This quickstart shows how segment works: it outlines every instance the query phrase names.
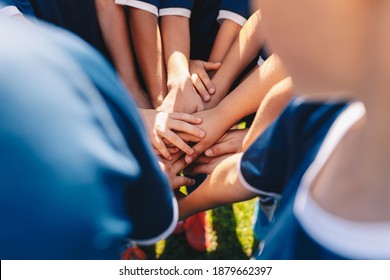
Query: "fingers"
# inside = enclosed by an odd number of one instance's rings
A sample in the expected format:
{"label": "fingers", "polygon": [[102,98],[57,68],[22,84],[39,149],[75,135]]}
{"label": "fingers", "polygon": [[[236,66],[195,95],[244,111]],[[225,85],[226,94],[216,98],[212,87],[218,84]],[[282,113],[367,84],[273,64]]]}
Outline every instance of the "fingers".
{"label": "fingers", "polygon": [[200,124],[202,123],[202,119],[193,115],[184,113],[170,113],[169,116],[169,118],[177,120],[180,120],[188,123],[195,124]]}
{"label": "fingers", "polygon": [[191,175],[206,174],[211,174],[215,167],[208,164],[199,164],[201,165],[197,165],[190,169],[189,171]]}
{"label": "fingers", "polygon": [[178,153],[180,149],[176,147],[169,147],[167,148],[170,154],[174,154]]}
{"label": "fingers", "polygon": [[171,166],[171,173],[173,174],[177,174],[183,170],[187,167],[187,163],[185,162],[184,158],[179,158],[181,159],[177,159]]}
{"label": "fingers", "polygon": [[178,135],[173,132],[169,130],[165,132],[163,136],[170,142],[175,146],[185,153],[190,155],[194,153],[194,150],[183,141]]}
{"label": "fingers", "polygon": [[190,155],[191,154],[187,154],[185,157],[185,161],[187,164],[191,164],[194,160],[200,156],[206,148],[205,146],[204,148],[204,143],[200,142],[193,147],[194,152]]}
{"label": "fingers", "polygon": [[193,165],[202,164],[206,164],[210,163],[213,159],[213,158],[208,157],[204,155],[200,155],[202,156],[199,156],[193,164]]}
{"label": "fingers", "polygon": [[193,179],[192,179],[182,176],[176,176],[176,177],[172,179],[171,184],[173,189],[176,189],[182,186],[192,186],[197,182]]}
{"label": "fingers", "polygon": [[164,158],[168,160],[172,160],[172,157],[164,143],[161,139],[161,138],[156,135],[155,134],[152,138],[152,143],[154,147]]}
{"label": "fingers", "polygon": [[201,81],[209,94],[211,94],[211,95],[215,93],[215,87],[211,81],[209,76],[207,72],[205,71],[201,71],[197,73]]}
{"label": "fingers", "polygon": [[196,143],[202,140],[202,138],[195,136],[194,135],[181,132],[178,132],[177,134],[183,141],[187,142],[191,142]]}
{"label": "fingers", "polygon": [[[208,90],[205,86],[199,74],[195,73],[191,75],[191,79],[193,83],[194,86],[204,102],[209,102],[211,99],[211,97]],[[206,75],[208,76],[207,73]]]}
{"label": "fingers", "polygon": [[169,128],[171,129],[195,136],[199,138],[203,138],[206,136],[206,132],[201,129],[197,127],[182,121],[176,120],[170,120],[169,123]]}
{"label": "fingers", "polygon": [[217,71],[220,67],[222,64],[219,62],[204,62],[204,67],[206,71]]}
{"label": "fingers", "polygon": [[229,145],[229,142],[224,142],[216,144],[205,151],[205,155],[208,157],[216,157],[221,155],[230,154],[237,152],[237,148],[233,145]]}

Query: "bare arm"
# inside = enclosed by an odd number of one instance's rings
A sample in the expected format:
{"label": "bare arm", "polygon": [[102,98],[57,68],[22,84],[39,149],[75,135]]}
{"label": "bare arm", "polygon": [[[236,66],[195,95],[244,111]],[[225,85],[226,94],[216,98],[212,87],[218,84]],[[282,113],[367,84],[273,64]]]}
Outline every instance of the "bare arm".
{"label": "bare arm", "polygon": [[[256,112],[268,91],[277,83],[286,77],[287,75],[280,60],[276,55],[272,55],[264,64],[255,71],[238,87],[222,101],[219,105],[212,109],[197,113],[196,115],[204,120],[200,127],[206,131],[206,137],[194,146],[195,153],[191,156],[187,155],[186,158],[187,163],[191,162],[220,139],[234,124],[242,118],[252,113]],[[222,116],[223,121],[220,120]]]}
{"label": "bare arm", "polygon": [[230,48],[236,39],[242,27],[234,21],[225,18],[221,24],[210,55],[209,60],[211,62],[222,62],[224,59]]}
{"label": "bare arm", "polygon": [[96,9],[99,22],[102,31],[103,37],[113,60],[115,67],[124,83],[135,99],[139,108],[151,108],[150,102],[146,94],[141,87],[136,73],[135,60],[132,51],[130,37],[128,33],[124,10],[122,6],[117,5],[111,0],[95,0]]}
{"label": "bare arm", "polygon": [[200,97],[195,90],[193,86],[189,71],[190,37],[189,19],[185,17],[169,15],[170,16],[163,16],[161,20],[161,25],[165,59],[167,68],[167,75],[168,95],[161,107],[162,110],[170,112],[174,111],[190,113],[203,110],[203,103]]}
{"label": "bare arm", "polygon": [[254,142],[273,121],[277,118],[288,103],[291,99],[293,94],[293,85],[292,81],[290,77],[284,79],[278,83],[267,93],[256,114],[256,116],[252,125],[245,137],[243,143],[241,150],[244,151]]}
{"label": "bare arm", "polygon": [[217,36],[214,42],[208,62],[196,60],[197,61],[190,61],[190,71],[191,77],[193,84],[197,91],[200,95],[205,103],[209,102],[211,99],[211,95],[215,94],[215,87],[212,82],[211,79],[219,68],[222,62],[234,41],[235,41],[242,26],[233,21],[228,19],[223,20],[218,32]]}
{"label": "bare arm", "polygon": [[167,94],[167,80],[165,67],[163,50],[161,34],[158,19],[155,15],[147,11],[135,8],[129,8],[129,16],[130,28],[133,40],[135,51],[146,86],[149,93],[153,108],[159,107],[162,103]]}
{"label": "bare arm", "polygon": [[240,74],[258,54],[265,40],[264,33],[262,30],[261,19],[261,14],[258,10],[250,17],[240,32],[223,61],[222,65],[213,77],[212,82],[216,88],[216,92],[210,102],[206,104],[206,109],[212,108],[219,104],[224,97],[226,96],[234,82]]}
{"label": "bare arm", "polygon": [[205,181],[193,192],[189,195],[179,200],[179,217],[181,220],[199,212],[228,204],[247,200],[256,197],[256,194],[244,188],[238,178],[238,173],[237,166],[242,154],[235,154],[221,162]]}

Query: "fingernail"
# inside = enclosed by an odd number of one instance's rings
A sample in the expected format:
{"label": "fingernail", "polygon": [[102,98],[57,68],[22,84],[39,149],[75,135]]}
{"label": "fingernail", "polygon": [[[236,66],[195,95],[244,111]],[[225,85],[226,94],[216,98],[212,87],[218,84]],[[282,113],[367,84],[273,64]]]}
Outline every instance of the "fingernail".
{"label": "fingernail", "polygon": [[171,155],[168,159],[169,161],[173,160],[173,157]]}
{"label": "fingernail", "polygon": [[209,91],[210,95],[211,94],[215,93],[215,89],[214,88],[210,88]]}
{"label": "fingernail", "polygon": [[185,157],[185,160],[187,164],[190,164],[192,161],[192,157],[187,157],[189,156]]}
{"label": "fingernail", "polygon": [[188,149],[187,153],[188,155],[192,155],[194,152],[194,150],[192,149]]}
{"label": "fingernail", "polygon": [[190,183],[192,185],[193,185],[197,182],[196,181],[192,179]]}
{"label": "fingernail", "polygon": [[212,156],[213,153],[211,149],[207,150],[206,149],[206,153],[205,151],[206,156]]}
{"label": "fingernail", "polygon": [[209,95],[205,95],[205,98],[204,96],[205,101],[209,101],[210,100],[210,96]]}
{"label": "fingernail", "polygon": [[202,131],[199,131],[198,135],[203,138],[206,134],[205,131],[201,130]]}

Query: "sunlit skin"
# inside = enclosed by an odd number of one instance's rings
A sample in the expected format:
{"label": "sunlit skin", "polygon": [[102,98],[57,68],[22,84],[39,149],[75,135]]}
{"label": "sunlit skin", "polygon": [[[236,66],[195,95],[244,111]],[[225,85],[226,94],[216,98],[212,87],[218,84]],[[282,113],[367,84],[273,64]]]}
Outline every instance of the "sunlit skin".
{"label": "sunlit skin", "polygon": [[[325,210],[341,218],[361,222],[390,222],[390,190],[389,185],[390,175],[388,171],[390,164],[390,130],[388,124],[390,117],[390,80],[388,76],[390,67],[390,1],[354,0],[321,0],[317,1],[305,0],[253,0],[255,8],[262,11],[265,32],[272,50],[280,57],[292,78],[296,92],[310,98],[324,101],[336,98],[362,101],[366,109],[366,115],[348,130],[337,146],[333,153],[311,187],[311,195]],[[241,155],[237,154],[222,161],[199,188],[189,196],[179,201],[180,217],[183,218],[199,211],[229,203],[248,199],[256,195],[243,187],[238,179],[237,168]]]}
{"label": "sunlit skin", "polygon": [[[367,221],[390,220],[390,207],[388,202],[390,197],[388,165],[390,165],[389,129],[390,83],[388,77],[390,69],[390,55],[388,51],[390,44],[390,1],[354,0],[331,0],[321,1],[299,0],[292,1],[274,0],[257,0],[254,5],[262,9],[266,32],[273,50],[280,56],[291,75],[298,92],[303,93],[306,97],[326,100],[330,98],[348,98],[363,101],[367,112],[364,118],[349,130],[336,149],[312,187],[312,195],[325,209],[339,216],[349,219]],[[277,19],[283,17],[283,22]]]}

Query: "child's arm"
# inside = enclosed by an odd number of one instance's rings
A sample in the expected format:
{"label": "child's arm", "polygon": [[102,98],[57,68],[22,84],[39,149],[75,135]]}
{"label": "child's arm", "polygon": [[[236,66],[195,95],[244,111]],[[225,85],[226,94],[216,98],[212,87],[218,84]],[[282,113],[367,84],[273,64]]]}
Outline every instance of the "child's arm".
{"label": "child's arm", "polygon": [[167,68],[167,76],[168,94],[161,107],[162,110],[170,112],[179,112],[192,113],[203,110],[203,103],[201,98],[195,90],[193,86],[189,71],[190,37],[189,18],[182,16],[172,15],[162,16],[161,25],[165,59]]}
{"label": "child's arm", "polygon": [[216,89],[216,93],[212,97],[211,101],[205,105],[206,109],[212,108],[219,104],[229,91],[233,83],[255,57],[259,54],[260,50],[263,45],[265,40],[264,33],[262,30],[261,19],[261,14],[259,10],[250,17],[240,32],[238,36],[226,55],[222,64],[218,71],[214,74],[212,81]]}
{"label": "child's arm", "polygon": [[230,48],[233,44],[239,33],[242,27],[242,26],[233,21],[229,20],[230,19],[226,19],[222,21],[222,22],[218,31],[209,59],[210,62],[222,62],[224,59]]}
{"label": "child's arm", "polygon": [[211,53],[209,57],[209,61],[214,62],[222,62],[233,43],[237,37],[241,29],[245,24],[250,15],[250,0],[220,0],[219,12],[217,20],[220,24],[220,27],[212,49]]}
{"label": "child's arm", "polygon": [[267,94],[261,104],[257,112],[254,120],[251,127],[248,132],[243,141],[241,150],[244,151],[248,149],[249,147],[263,132],[280,114],[292,98],[293,94],[293,85],[292,80],[289,76],[275,85]]}
{"label": "child's arm", "polygon": [[272,55],[265,63],[254,72],[238,87],[222,101],[219,105],[212,109],[196,113],[195,115],[203,119],[203,123],[199,127],[206,131],[206,137],[194,146],[195,153],[192,156],[186,155],[186,162],[191,163],[197,157],[219,140],[235,123],[244,117],[256,111],[267,93],[273,86],[287,76],[287,75],[280,60],[276,55]]}
{"label": "child's arm", "polygon": [[135,51],[142,74],[154,109],[158,108],[162,103],[167,94],[167,80],[164,59],[162,42],[160,29],[158,19],[156,15],[146,10],[130,7],[129,12],[129,19],[131,32]]}
{"label": "child's arm", "polygon": [[139,108],[152,108],[147,94],[143,91],[138,79],[136,72],[135,61],[132,50],[126,22],[125,13],[122,6],[116,5],[112,0],[95,0],[96,9],[99,22],[103,37],[109,51],[113,60],[113,62],[122,80],[134,98]]}
{"label": "child's arm", "polygon": [[256,197],[255,193],[250,191],[243,186],[239,180],[238,173],[238,164],[243,154],[236,154],[222,161],[207,179],[193,192],[189,195],[179,200],[179,218],[182,220],[196,213],[206,210],[218,207],[223,205],[246,200]]}

